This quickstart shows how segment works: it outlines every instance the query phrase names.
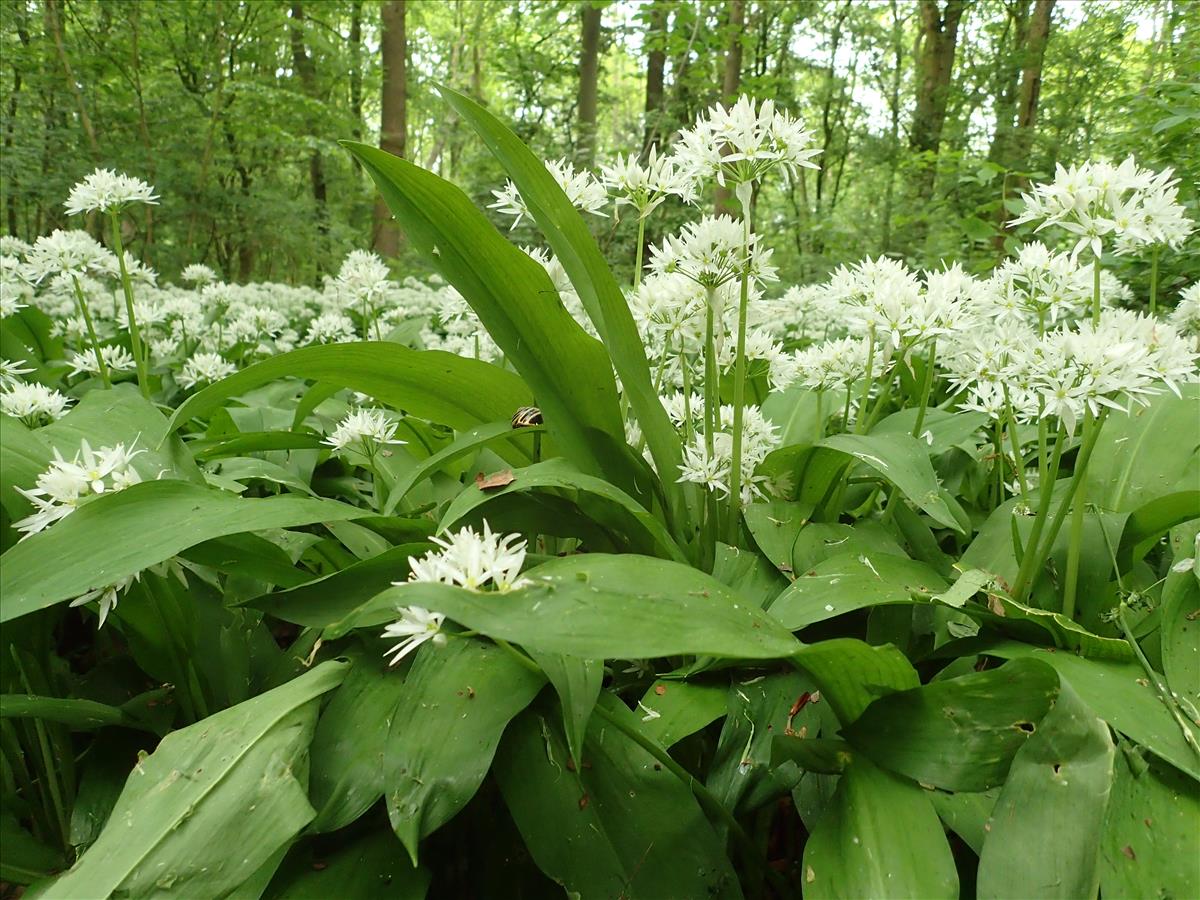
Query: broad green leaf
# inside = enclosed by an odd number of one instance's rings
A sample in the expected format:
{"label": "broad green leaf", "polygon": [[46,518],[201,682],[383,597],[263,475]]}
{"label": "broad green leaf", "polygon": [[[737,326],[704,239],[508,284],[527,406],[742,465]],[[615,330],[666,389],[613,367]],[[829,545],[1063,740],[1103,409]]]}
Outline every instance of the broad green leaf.
{"label": "broad green leaf", "polygon": [[933,682],[917,688],[887,695],[873,702],[856,721],[842,729],[843,737],[878,765],[927,785],[951,791],[980,792],[1003,782],[1015,753],[1030,740],[1058,694],[1059,674],[1037,659],[1017,659],[993,670]]}
{"label": "broad green leaf", "polygon": [[813,676],[821,690],[822,698],[828,701],[842,725],[849,725],[877,698],[893,692],[918,687],[919,681],[917,673],[905,656],[892,645],[874,646],[855,639],[841,638],[805,645],[793,654],[793,660]]}
{"label": "broad green leaf", "polygon": [[[427,171],[375,147],[351,142],[342,143],[363,165],[414,247],[459,291],[475,311],[484,327],[536,396],[550,437],[560,453],[591,474],[607,474],[615,483],[628,485],[625,471],[613,449],[626,445],[613,372],[602,346],[576,323],[560,300],[550,278],[542,265],[504,238],[459,188]],[[482,420],[493,421],[506,417],[503,413]]]}
{"label": "broad green leaf", "polygon": [[678,563],[633,555],[587,554],[550,561],[527,573],[531,584],[503,595],[479,593],[441,584],[417,583],[391,589],[373,600],[371,606],[416,605],[442,613],[467,628],[546,653],[559,653],[591,659],[636,659],[688,654],[754,659],[784,658],[795,654],[801,645],[769,616],[704,573]]}
{"label": "broad green leaf", "polygon": [[961,532],[962,526],[945,500],[927,453],[928,447],[909,435],[903,434],[880,434],[862,435],[840,434],[824,438],[818,446],[846,453],[874,469],[914,504],[942,526]]}
{"label": "broad green leaf", "polygon": [[251,452],[287,449],[328,449],[321,435],[308,432],[284,431],[264,431],[243,433],[211,440],[193,442],[189,446],[198,462],[228,456],[241,456]]}
{"label": "broad green leaf", "polygon": [[475,510],[496,499],[516,493],[547,490],[571,492],[572,500],[584,515],[603,527],[626,537],[633,552],[658,555],[686,563],[686,558],[663,524],[634,499],[608,481],[581,472],[564,459],[553,459],[513,471],[513,481],[503,488],[483,490],[476,485],[467,486],[450,505],[443,514],[439,530],[444,531]]}
{"label": "broad green leaf", "polygon": [[52,450],[38,433],[29,429],[16,419],[0,413],[0,432],[3,436],[0,446],[0,503],[15,522],[32,511],[32,504],[22,495],[16,492],[15,487],[27,489],[34,487],[38,476],[47,468],[52,456]]}
{"label": "broad green leaf", "polygon": [[980,856],[976,890],[979,898],[1066,898],[1095,897],[1099,884],[1099,853],[1112,776],[1114,748],[1107,727],[1064,680],[1054,705],[1040,723],[1034,735],[1017,752],[990,819]]}
{"label": "broad green leaf", "polygon": [[409,571],[408,558],[421,555],[433,545],[426,543],[401,544],[377,556],[357,562],[344,569],[288,590],[271,592],[247,601],[246,605],[262,610],[277,618],[305,626],[327,628],[327,639],[339,638],[344,632],[335,625],[395,582],[405,580]]}
{"label": "broad green leaf", "polygon": [[788,586],[788,580],[763,556],[751,549],[745,549],[718,542],[712,572],[714,578],[738,593],[748,601],[766,609],[774,600]]}
{"label": "broad green leaf", "polygon": [[681,739],[702,729],[725,714],[727,710],[727,684],[696,681],[685,682],[657,680],[639,702],[640,730],[666,750]]}
{"label": "broad green leaf", "polygon": [[[109,726],[119,726],[152,731],[156,730],[148,723],[143,721],[129,709],[82,698],[59,698],[17,694],[0,695],[0,718],[34,718],[61,723],[74,731],[88,731]],[[161,699],[168,693],[160,689],[153,693]],[[130,701],[130,709],[137,709],[138,702]]]}
{"label": "broad green leaf", "polygon": [[[728,691],[727,710],[716,753],[708,769],[707,787],[729,811],[736,811],[739,803],[751,789],[772,775],[772,736],[784,734],[789,725],[796,730],[804,729],[815,734],[819,726],[815,704],[808,703],[795,717],[790,715],[791,708],[805,692],[812,694],[815,689],[811,680],[805,673],[790,671],[733,682]],[[787,785],[783,793],[793,785]]]}
{"label": "broad green leaf", "polygon": [[944,590],[948,585],[927,565],[903,557],[880,553],[867,554],[838,553],[792,583],[770,606],[770,613],[787,628],[794,631],[854,610],[881,605],[927,602],[934,593]]}
{"label": "broad green leaf", "polygon": [[328,854],[318,853],[312,844],[295,847],[284,860],[262,896],[262,900],[313,900],[317,898],[336,898],[340,900],[375,900],[385,896],[391,900],[424,900],[432,876],[424,867],[414,868],[405,855],[395,836],[385,829],[377,829]]}
{"label": "broad green leaf", "polygon": [[367,516],[368,512],[336,501],[293,497],[244,499],[228,493],[177,480],[143,482],[119,492],[97,497],[48,529],[21,542],[0,557],[0,623],[81,595],[89,589],[110,585],[203,542],[226,535],[262,529],[288,527]]}
{"label": "broad green leaf", "polygon": [[510,720],[529,704],[545,682],[542,677],[499,646],[468,638],[455,638],[442,648],[428,643],[418,651],[393,716],[384,756],[385,799],[391,824],[416,866],[419,842],[451,819],[475,795],[489,768],[501,735]]}
{"label": "broad green leaf", "polygon": [[[509,420],[479,426],[462,433],[450,444],[423,460],[415,467],[405,474],[391,487],[382,515],[390,515],[412,488],[446,465],[483,447],[512,436],[513,429]],[[522,435],[543,432],[546,427],[538,425],[520,429]]]}
{"label": "broad green leaf", "polygon": [[188,549],[181,554],[186,559],[215,569],[221,572],[250,577],[269,584],[289,588],[311,581],[311,575],[297,568],[284,550],[272,542],[253,534],[242,533],[206,541]]}
{"label": "broad green leaf", "polygon": [[[1105,420],[1087,469],[1085,489],[1088,502],[1114,512],[1131,512],[1178,489],[1200,446],[1200,430],[1195,426],[1200,414],[1200,385],[1190,384],[1181,387],[1182,398],[1166,393],[1150,399],[1149,406],[1134,405],[1129,415],[1113,412]],[[1181,487],[1194,489],[1195,483]]]}
{"label": "broad green leaf", "polygon": [[979,793],[946,793],[939,791],[930,791],[929,796],[943,823],[963,839],[976,855],[980,854],[987,833],[986,829],[999,793],[999,788]]}
{"label": "broad green leaf", "polygon": [[1167,494],[1150,501],[1133,512],[1126,521],[1117,552],[1118,565],[1124,570],[1128,570],[1132,563],[1142,559],[1155,543],[1174,526],[1190,520],[1200,518],[1200,491],[1190,490]]}
{"label": "broad green leaf", "polygon": [[1200,867],[1196,852],[1197,825],[1200,821],[1200,784],[1159,761],[1151,760],[1148,765],[1133,750],[1115,755],[1114,776],[1101,845],[1100,878],[1101,893],[1105,898],[1120,897],[1186,898],[1200,896]]}
{"label": "broad green leaf", "polygon": [[773,766],[785,761],[793,762],[804,771],[832,775],[841,773],[854,757],[854,750],[848,743],[840,739],[818,738],[804,735],[798,732],[794,734],[777,734],[772,737],[771,760]]}
{"label": "broad green leaf", "polygon": [[1113,728],[1142,745],[1156,755],[1200,780],[1200,762],[1185,740],[1179,726],[1161,702],[1141,667],[1135,663],[1082,658],[1070,653],[1013,642],[1004,642],[985,649],[988,655],[1009,659],[1033,657],[1051,665],[1093,711]]}
{"label": "broad green leaf", "polygon": [[880,769],[864,757],[854,755],[841,776],[830,807],[816,824],[803,851],[804,896],[813,900],[824,898],[926,898],[958,898],[959,884],[955,864],[938,816],[925,792],[911,782]]}
{"label": "broad green leaf", "polygon": [[342,684],[322,711],[316,725],[310,750],[310,771],[309,798],[317,813],[309,830],[319,833],[334,831],[353,822],[384,795],[389,722],[405,688],[405,673],[388,667],[383,657],[362,651],[353,654],[353,664]]}
{"label": "broad green leaf", "polygon": [[[958,446],[972,446],[979,443],[979,433],[989,422],[987,415],[977,412],[949,412],[936,408],[927,408],[921,434],[917,439],[925,445],[927,454],[934,455],[944,453]],[[910,407],[891,414],[882,420],[871,430],[871,434],[892,434],[911,435],[918,411],[916,407]]]}
{"label": "broad green leaf", "polygon": [[165,893],[219,896],[235,888],[314,817],[306,793],[308,745],[315,725],[319,697],[339,684],[346,673],[345,663],[325,662],[298,679],[167,736],[155,751],[134,768],[102,834],[79,861],[40,896],[47,898],[71,898],[113,895],[138,896]]}
{"label": "broad green leaf", "polygon": [[[545,874],[581,900],[608,900],[613,897],[678,898],[740,898],[738,882],[721,843],[686,785],[612,725],[593,717],[585,745],[584,764],[571,773],[569,752],[559,724],[560,715],[548,704],[540,703],[521,714],[506,733],[493,768],[506,803],[532,857]],[[606,712],[637,728],[637,715],[607,693],[600,699]]]}
{"label": "broad green leaf", "polygon": [[604,677],[603,660],[577,658],[555,653],[543,653],[530,649],[530,655],[542,670],[557,692],[563,712],[563,722],[564,730],[573,759],[580,760],[588,722],[598,699]]}
{"label": "broad green leaf", "polygon": [[1200,709],[1200,584],[1192,571],[1169,573],[1162,591],[1161,648],[1163,667],[1170,689],[1191,704],[1193,710]]}
{"label": "broad green leaf", "polygon": [[91,391],[62,418],[38,430],[37,434],[46,445],[57,449],[64,458],[71,459],[85,439],[94,450],[119,443],[142,450],[132,461],[132,466],[145,481],[163,478],[183,478],[199,483],[202,478],[191,457],[177,437],[172,436],[168,430],[168,421],[159,409],[148,401],[132,385],[126,384],[107,390]]}
{"label": "broad green leaf", "polygon": [[[518,137],[480,104],[453,90],[440,85],[439,94],[477,132],[517,186],[530,213],[569,278],[596,329],[622,385],[623,395],[640,427],[659,473],[674,473],[682,457],[679,435],[667,416],[651,380],[643,340],[629,310],[627,302],[589,230],[542,162]],[[684,516],[683,491],[672,477],[663,477],[663,487],[676,520]]]}
{"label": "broad green leaf", "polygon": [[14,814],[6,809],[0,816],[0,881],[15,885],[27,885],[47,877],[63,868],[66,862],[61,852],[37,839],[31,833],[21,826]]}
{"label": "broad green leaf", "polygon": [[[532,403],[532,394],[518,376],[497,366],[439,351],[410,351],[396,344],[381,341],[309,346],[259,362],[201,390],[182,403],[170,420],[169,429],[175,431],[193,418],[207,416],[231,398],[281,378],[294,377],[322,382],[370,395],[381,402],[419,417],[463,430],[510,417],[517,408]],[[499,446],[497,452],[518,465],[528,461],[527,452],[515,443]]]}
{"label": "broad green leaf", "polygon": [[796,447],[811,446],[821,438],[825,419],[832,413],[837,401],[826,396],[822,392],[812,391],[797,383],[783,391],[771,393],[762,403],[761,410],[764,416],[779,429],[779,447]]}

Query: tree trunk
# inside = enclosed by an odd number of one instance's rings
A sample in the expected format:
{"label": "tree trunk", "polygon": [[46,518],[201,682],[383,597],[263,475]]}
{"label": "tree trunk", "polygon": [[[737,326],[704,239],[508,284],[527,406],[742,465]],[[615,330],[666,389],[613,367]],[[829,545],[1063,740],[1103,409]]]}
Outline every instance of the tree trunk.
{"label": "tree trunk", "polygon": [[[729,0],[729,13],[727,46],[724,61],[722,85],[722,100],[727,105],[736,102],[739,89],[743,55],[742,44],[742,33],[745,22],[745,0]],[[731,195],[729,188],[718,186],[716,193],[715,208],[716,215],[731,214],[729,203]]]}
{"label": "tree trunk", "polygon": [[76,101],[80,118],[80,122],[85,134],[91,154],[96,161],[100,161],[101,153],[96,134],[86,106],[85,100],[66,53],[61,22],[58,12],[58,0],[45,0],[45,21],[51,33],[58,57],[63,69],[70,89]]}
{"label": "tree trunk", "polygon": [[664,78],[666,57],[665,48],[668,11],[662,0],[655,0],[651,4],[645,40],[647,51],[646,86],[645,94],[643,156],[660,143],[663,137],[663,120]]}
{"label": "tree trunk", "polygon": [[[381,11],[381,54],[383,73],[382,84],[381,131],[380,148],[402,158],[406,152],[407,118],[406,102],[407,79],[406,0],[384,0]],[[382,197],[376,199],[374,215],[375,229],[373,244],[376,252],[385,257],[395,257],[399,250],[400,234]]]}
{"label": "tree trunk", "polygon": [[[1021,76],[1014,103],[1016,120],[1005,145],[1000,148],[1003,155],[994,161],[1006,168],[1003,199],[1027,185],[1027,180],[1021,172],[1028,170],[1035,132],[1045,52],[1049,37],[1053,8],[1056,0],[1036,0],[1032,14],[1024,24],[1024,32],[1021,39]],[[1011,216],[1003,201],[998,209],[997,218],[1000,229],[992,243],[999,254],[1004,250],[1004,231]],[[1010,180],[1008,171],[1016,170],[1018,174]]]}
{"label": "tree trunk", "polygon": [[[315,63],[305,48],[303,28],[305,19],[302,3],[297,0],[292,0],[289,27],[289,38],[294,70],[299,77],[304,94],[311,99],[319,99]],[[309,176],[315,208],[318,237],[317,274],[319,274],[325,253],[329,226],[326,199],[326,182],[321,151],[314,148],[309,155]],[[314,135],[318,128],[317,124],[309,120],[309,132]]]}
{"label": "tree trunk", "polygon": [[892,236],[891,232],[896,178],[900,156],[899,126],[900,110],[900,92],[903,73],[903,21],[900,17],[897,0],[891,0],[893,68],[888,101],[890,115],[888,177],[885,193],[882,220],[881,254],[887,253],[891,248]]}
{"label": "tree trunk", "polygon": [[582,9],[581,53],[579,68],[579,81],[577,115],[578,119],[578,142],[577,159],[583,166],[591,166],[595,159],[597,118],[600,44],[602,10],[590,0],[583,0]]}
{"label": "tree trunk", "polygon": [[943,14],[937,0],[920,0],[921,31],[916,73],[918,91],[910,138],[910,148],[922,156],[914,183],[917,199],[924,202],[932,197],[938,152],[944,124],[956,48],[958,28],[965,6],[964,0],[948,0]]}
{"label": "tree trunk", "polygon": [[[361,55],[362,49],[362,0],[354,0],[351,11],[351,20],[349,34],[349,40],[351,51],[351,69],[349,77],[349,93],[351,113],[353,119],[352,136],[357,140],[361,140],[363,129],[363,118],[362,63]],[[358,166],[357,158],[354,165]]]}

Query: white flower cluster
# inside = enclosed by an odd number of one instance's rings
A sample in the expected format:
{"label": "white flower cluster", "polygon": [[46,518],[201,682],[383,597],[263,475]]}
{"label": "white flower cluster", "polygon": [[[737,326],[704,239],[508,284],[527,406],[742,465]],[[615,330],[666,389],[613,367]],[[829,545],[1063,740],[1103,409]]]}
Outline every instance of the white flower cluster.
{"label": "white flower cluster", "polygon": [[[130,352],[122,346],[105,346],[100,348],[100,354],[105,365],[110,372],[134,371],[135,367],[135,362]],[[82,351],[74,352],[69,361],[71,365],[70,375],[74,376],[83,374],[94,375],[100,372],[96,349],[88,348]]]}
{"label": "white flower cluster", "polygon": [[390,287],[389,271],[385,263],[373,252],[361,250],[353,250],[345,259],[334,282],[338,289],[344,292],[348,304],[365,303],[372,306],[386,295]]}
{"label": "white flower cluster", "polygon": [[392,444],[405,444],[405,441],[394,439],[398,424],[391,419],[385,411],[380,409],[358,409],[352,411],[340,420],[332,433],[321,442],[339,451],[351,448],[372,454],[380,446]]}
{"label": "white flower cluster", "polygon": [[600,182],[614,196],[617,209],[624,205],[631,205],[639,218],[646,218],[670,195],[674,195],[689,203],[696,200],[695,181],[689,174],[681,170],[676,159],[670,156],[659,156],[656,147],[652,147],[643,166],[633,155],[627,158],[619,153],[613,163],[600,168]]}
{"label": "white flower cluster", "polygon": [[1170,324],[1178,333],[1200,339],[1200,281],[1182,290],[1178,305],[1173,309],[1169,317]]}
{"label": "white flower cluster", "polygon": [[1194,228],[1178,201],[1177,179],[1172,179],[1173,170],[1169,168],[1158,173],[1139,167],[1132,155],[1118,165],[1103,161],[1086,163],[1068,168],[1058,165],[1053,183],[1037,185],[1023,197],[1026,208],[1013,224],[1041,220],[1038,230],[1056,224],[1077,238],[1071,255],[1076,257],[1085,246],[1099,259],[1106,238],[1112,237],[1116,252],[1125,253],[1153,245],[1165,245],[1178,248]]}
{"label": "white flower cluster", "polygon": [[661,246],[653,248],[650,265],[654,273],[662,274],[678,272],[704,287],[715,288],[746,275],[759,284],[776,280],[776,269],[770,265],[772,250],[763,246],[758,235],[750,235],[748,247],[744,241],[744,229],[742,223],[727,216],[705,216],[698,222],[686,224],[677,235],[668,236]]}
{"label": "white flower cluster", "polygon": [[107,169],[99,168],[73,187],[65,204],[68,215],[96,211],[103,212],[118,211],[131,203],[157,204],[157,198],[152,187],[142,180]]}
{"label": "white flower cluster", "polygon": [[799,167],[818,168],[811,160],[822,151],[812,146],[813,138],[798,120],[776,110],[773,101],[767,100],[760,104],[748,96],[743,96],[730,108],[718,104],[700,117],[692,128],[681,133],[675,154],[679,168],[698,180],[714,179],[723,186],[728,182],[736,184],[759,180],[777,166],[792,175]]}
{"label": "white flower cluster", "polygon": [[[693,396],[685,408],[683,394],[664,399],[664,407],[677,426],[685,425],[689,406],[694,420],[692,430],[695,436],[684,448],[684,456],[677,481],[697,483],[725,498],[729,496],[733,451],[733,405],[720,406],[719,421],[712,437],[712,449],[710,454],[706,437],[703,433],[703,400]],[[743,411],[742,482],[742,503],[746,504],[778,494],[784,486],[773,483],[768,477],[755,474],[757,467],[779,443],[778,428],[765,418],[758,406],[744,406]]]}
{"label": "white flower cluster", "polygon": [[[578,171],[564,159],[545,161],[546,168],[562,189],[573,206],[583,211],[601,215],[608,198],[603,186],[591,173]],[[497,200],[488,207],[515,218],[510,228],[515,228],[525,218],[531,216],[528,206],[514,183],[509,179],[502,189],[492,191]]]}
{"label": "white flower cluster", "polygon": [[846,392],[869,371],[876,377],[886,376],[893,361],[883,346],[876,345],[873,350],[874,360],[869,362],[870,344],[866,338],[849,337],[823,342],[778,358],[771,365],[771,383],[774,390],[783,390],[798,383],[811,390]]}
{"label": "white flower cluster", "polygon": [[[26,383],[12,379],[4,390],[0,392],[0,412],[18,419],[30,427],[37,427],[62,417],[73,400],[58,391],[36,382]],[[11,377],[22,370],[16,370],[8,373]]]}
{"label": "white flower cluster", "polygon": [[[410,575],[408,581],[393,583],[399,587],[416,582],[450,584],[476,592],[489,587],[502,594],[524,586],[529,582],[518,577],[525,560],[527,546],[517,533],[504,536],[493,533],[485,519],[482,534],[466,527],[445,537],[431,538],[440,550],[431,551],[421,558],[409,557]],[[444,645],[446,638],[441,629],[445,616],[417,606],[399,608],[400,619],[386,627],[382,637],[402,639],[385,653],[393,666],[427,640],[437,645]]]}
{"label": "white flower cluster", "polygon": [[131,464],[133,458],[143,451],[128,449],[122,444],[93,451],[85,439],[71,461],[65,461],[56,448],[49,468],[38,476],[35,486],[31,489],[15,488],[35,506],[35,512],[13,524],[23,535],[23,539],[41,531],[72,513],[84,502],[92,497],[121,490],[140,481],[140,477]]}
{"label": "white flower cluster", "polygon": [[217,353],[199,352],[190,357],[184,364],[177,377],[178,384],[187,389],[191,389],[199,385],[218,381],[236,372],[236,367]]}

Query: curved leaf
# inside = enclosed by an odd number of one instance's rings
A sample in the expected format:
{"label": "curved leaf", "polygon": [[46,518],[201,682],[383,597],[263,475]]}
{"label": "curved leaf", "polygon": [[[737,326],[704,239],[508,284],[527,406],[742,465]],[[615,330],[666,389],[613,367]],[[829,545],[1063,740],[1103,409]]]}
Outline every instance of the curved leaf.
{"label": "curved leaf", "polygon": [[221,896],[238,886],[314,817],[306,795],[307,752],[317,714],[317,698],[342,682],[348,666],[330,660],[287,684],[168,735],[151,755],[134,767],[101,835],[73,867],[39,896],[46,898],[148,896],[168,889],[182,895]]}
{"label": "curved leaf", "polygon": [[[533,391],[558,451],[592,474],[605,473],[617,483],[629,482],[619,456],[606,452],[606,443],[624,446],[625,438],[612,371],[602,345],[584,332],[564,307],[544,267],[504,238],[458,187],[408,162],[369,145],[342,142],[364,166],[414,246],[437,265],[443,276],[459,291],[475,311],[484,327]],[[488,416],[484,421],[496,421],[506,414]]]}
{"label": "curved leaf", "polygon": [[292,527],[319,522],[359,518],[371,513],[336,501],[287,496],[264,499],[244,499],[232,494],[176,480],[142,482],[120,492],[99,496],[48,529],[23,540],[0,557],[0,623],[81,595],[92,588],[108,586],[209,539],[251,530]]}

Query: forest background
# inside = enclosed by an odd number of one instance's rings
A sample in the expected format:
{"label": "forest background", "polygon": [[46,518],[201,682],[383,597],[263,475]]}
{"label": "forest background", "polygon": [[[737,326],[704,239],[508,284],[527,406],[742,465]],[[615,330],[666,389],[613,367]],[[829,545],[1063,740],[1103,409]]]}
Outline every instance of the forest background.
{"label": "forest background", "polygon": [[[816,280],[838,264],[884,253],[929,268],[954,257],[975,273],[989,270],[1014,244],[1021,189],[1065,164],[1134,153],[1144,167],[1175,167],[1182,201],[1196,220],[1200,148],[1200,5],[1183,0],[785,0],[620,0],[292,0],[3,0],[0,34],[0,231],[29,240],[68,224],[62,200],[73,184],[99,164],[148,179],[164,198],[126,237],[126,246],[170,280],[188,263],[205,262],[229,281],[321,282],[351,249],[372,246],[406,275],[429,271],[392,228],[369,180],[336,140],[371,140],[456,182],[484,207],[505,178],[491,155],[438,98],[433,85],[447,83],[481,99],[546,159],[564,157],[581,166],[648,151],[713,103],[745,93],[773,100],[802,117],[822,148],[821,167],[757,196],[756,221],[775,250],[784,284]],[[635,221],[592,217],[593,228],[618,268],[632,266]],[[1159,289],[1166,299],[1200,276],[1200,252],[1183,252],[1166,259]],[[1149,262],[1128,259],[1114,271],[1144,297]],[[670,214],[655,218],[655,240],[674,225]],[[537,240],[525,223],[512,234],[522,244]],[[700,200],[720,209],[723,197]]]}

